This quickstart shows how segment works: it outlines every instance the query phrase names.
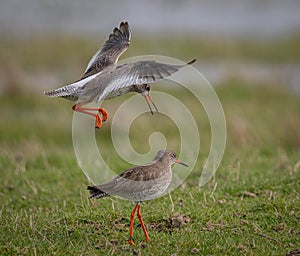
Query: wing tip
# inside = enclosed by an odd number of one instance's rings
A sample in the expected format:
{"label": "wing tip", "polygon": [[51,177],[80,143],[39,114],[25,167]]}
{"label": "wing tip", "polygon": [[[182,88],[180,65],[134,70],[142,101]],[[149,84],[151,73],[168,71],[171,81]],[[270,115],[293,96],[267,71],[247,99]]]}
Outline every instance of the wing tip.
{"label": "wing tip", "polygon": [[124,26],[128,27],[129,25],[127,21],[122,21],[120,24],[120,28]]}
{"label": "wing tip", "polygon": [[87,189],[88,190],[90,194],[89,199],[96,199],[104,197],[109,196],[108,194],[103,191],[99,189],[95,186],[88,186]]}
{"label": "wing tip", "polygon": [[192,60],[187,63],[187,65],[190,65],[196,62],[197,59],[196,58]]}
{"label": "wing tip", "polygon": [[129,25],[127,21],[122,21],[119,26],[119,28],[117,27],[114,28],[113,33],[116,31],[120,31],[124,30],[127,31],[128,30],[129,32],[130,28],[129,30]]}
{"label": "wing tip", "polygon": [[[109,36],[109,40],[114,38],[115,37],[120,37],[124,40],[130,41],[131,37],[131,34],[129,25],[127,21],[122,21],[119,26],[120,27],[115,27],[112,32]],[[128,43],[127,47],[129,45],[129,41]]]}
{"label": "wing tip", "polygon": [[46,95],[50,97],[54,97],[55,90],[50,90],[52,91],[44,91],[43,94]]}
{"label": "wing tip", "polygon": [[130,40],[131,38],[131,34],[129,24],[127,21],[123,21],[120,23],[119,30],[126,34],[127,39]]}

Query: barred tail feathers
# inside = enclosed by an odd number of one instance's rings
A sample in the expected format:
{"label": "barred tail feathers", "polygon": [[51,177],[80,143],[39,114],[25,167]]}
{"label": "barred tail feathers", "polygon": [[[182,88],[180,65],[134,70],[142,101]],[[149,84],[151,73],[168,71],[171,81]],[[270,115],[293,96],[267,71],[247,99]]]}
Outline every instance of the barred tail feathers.
{"label": "barred tail feathers", "polygon": [[54,90],[49,91],[45,91],[44,94],[50,97],[60,97],[77,99],[80,95],[86,84],[98,75],[100,73],[95,73],[97,74],[94,74],[85,78],[73,83]]}
{"label": "barred tail feathers", "polygon": [[106,193],[100,189],[96,186],[88,186],[87,189],[89,191],[90,195],[90,197],[88,198],[92,199],[96,199],[108,196],[110,195]]}
{"label": "barred tail feathers", "polygon": [[48,91],[44,91],[44,94],[50,97],[67,97],[75,93],[76,89],[79,89],[71,85],[67,85],[69,86],[65,86],[54,90]]}

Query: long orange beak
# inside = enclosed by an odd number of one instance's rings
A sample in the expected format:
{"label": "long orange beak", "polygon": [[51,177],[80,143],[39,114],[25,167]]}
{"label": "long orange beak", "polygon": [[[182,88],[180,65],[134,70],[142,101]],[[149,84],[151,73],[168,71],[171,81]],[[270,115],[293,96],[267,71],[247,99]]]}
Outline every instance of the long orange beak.
{"label": "long orange beak", "polygon": [[175,162],[184,166],[189,167],[189,166],[181,161],[182,160],[176,159],[176,161]]}

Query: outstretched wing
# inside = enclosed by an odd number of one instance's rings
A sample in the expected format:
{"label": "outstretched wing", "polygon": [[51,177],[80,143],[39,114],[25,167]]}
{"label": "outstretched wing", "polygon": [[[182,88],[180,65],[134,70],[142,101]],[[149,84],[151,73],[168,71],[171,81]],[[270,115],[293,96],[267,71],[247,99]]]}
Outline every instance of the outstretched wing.
{"label": "outstretched wing", "polygon": [[119,28],[114,28],[113,32],[109,36],[108,40],[105,43],[102,48],[97,51],[89,62],[85,71],[83,78],[85,78],[101,71],[107,66],[112,65],[117,63],[118,59],[122,53],[126,51],[129,46],[131,35],[129,26],[127,22],[122,22]]}
{"label": "outstretched wing", "polygon": [[183,67],[190,64],[194,63],[196,61],[195,59],[184,65],[178,65],[166,64],[153,61],[140,61],[126,64],[118,66],[111,74],[110,72],[110,79],[106,76],[99,75],[87,83],[82,94],[83,98],[87,96],[97,102],[103,99],[113,91],[118,90],[122,90],[123,88],[135,85],[152,83],[165,78],[169,76]]}

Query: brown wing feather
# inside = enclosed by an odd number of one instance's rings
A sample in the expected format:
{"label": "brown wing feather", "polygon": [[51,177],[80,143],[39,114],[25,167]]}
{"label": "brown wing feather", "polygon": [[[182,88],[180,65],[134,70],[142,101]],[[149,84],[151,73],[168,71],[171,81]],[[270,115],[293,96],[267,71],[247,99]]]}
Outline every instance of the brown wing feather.
{"label": "brown wing feather", "polygon": [[129,26],[127,22],[122,22],[119,28],[114,28],[113,32],[110,34],[108,39],[103,46],[93,57],[90,61],[82,78],[84,78],[99,72],[107,66],[115,64],[120,56],[129,46],[131,35]]}

